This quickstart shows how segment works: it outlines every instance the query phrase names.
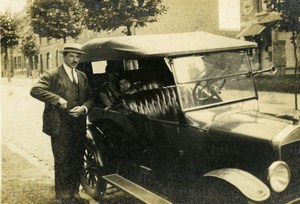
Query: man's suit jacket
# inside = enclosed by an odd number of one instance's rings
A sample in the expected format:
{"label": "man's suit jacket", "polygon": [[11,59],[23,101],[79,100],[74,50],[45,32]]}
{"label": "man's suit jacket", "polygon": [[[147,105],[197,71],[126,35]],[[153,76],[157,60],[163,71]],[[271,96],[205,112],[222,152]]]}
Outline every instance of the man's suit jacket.
{"label": "man's suit jacket", "polygon": [[[72,116],[68,116],[68,111],[77,105],[84,105],[89,111],[92,107],[94,102],[93,95],[89,86],[87,78],[85,74],[77,69],[78,77],[78,100],[76,104],[66,98],[70,95],[70,93],[75,91],[74,86],[71,81],[62,65],[54,69],[51,69],[44,73],[37,83],[33,86],[30,92],[31,96],[41,101],[45,102],[45,106],[43,116],[43,132],[51,136],[54,136],[58,134],[62,123]],[[86,117],[87,116],[83,115],[76,119],[76,124],[73,125],[79,126],[78,129],[82,130],[81,134],[85,134],[86,130]],[[58,104],[60,98],[63,98],[68,101],[68,107],[66,110],[61,109],[59,103]]]}

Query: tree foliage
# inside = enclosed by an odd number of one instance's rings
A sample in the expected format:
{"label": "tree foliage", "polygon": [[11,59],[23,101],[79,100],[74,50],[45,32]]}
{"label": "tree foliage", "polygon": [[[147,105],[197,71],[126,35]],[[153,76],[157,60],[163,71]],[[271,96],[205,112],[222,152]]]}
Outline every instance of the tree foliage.
{"label": "tree foliage", "polygon": [[0,28],[1,42],[1,46],[4,50],[4,52],[6,52],[8,47],[9,48],[18,45],[18,41],[19,37],[17,33],[17,26],[15,21],[12,17],[10,13],[6,13],[0,16]]}
{"label": "tree foliage", "polygon": [[34,33],[30,32],[28,33],[26,33],[22,38],[21,45],[21,49],[25,57],[30,58],[35,56],[39,54],[39,44],[37,43],[37,39]]}
{"label": "tree foliage", "polygon": [[290,40],[293,45],[294,50],[295,64],[295,82],[296,80],[295,87],[295,109],[298,110],[298,103],[297,94],[299,91],[299,77],[297,74],[298,65],[297,46],[297,37],[300,31],[300,1],[298,0],[269,0],[269,6],[271,6],[272,10],[280,13],[281,17],[281,19],[275,23],[275,27],[278,31],[283,32],[291,32],[292,34]]}
{"label": "tree foliage", "polygon": [[18,41],[19,37],[17,33],[17,26],[16,22],[13,18],[10,13],[6,12],[5,14],[1,15],[0,16],[0,28],[1,46],[1,50],[4,54],[4,70],[6,70],[7,71],[8,81],[10,81],[11,73],[13,67],[12,66],[8,66],[8,48],[12,48],[17,45],[18,45]]}
{"label": "tree foliage", "polygon": [[144,27],[149,23],[156,22],[159,15],[161,15],[165,13],[167,9],[162,3],[162,0],[80,0],[80,1],[85,9],[85,18],[84,22],[88,29],[98,32],[102,30],[114,30],[120,27],[125,26],[127,29],[126,35],[132,35],[131,28],[133,26],[140,27]]}
{"label": "tree foliage", "polygon": [[300,29],[300,1],[298,0],[280,0],[282,1],[274,0],[269,0],[269,4],[270,4],[273,11],[278,11],[281,15],[282,19],[277,22],[276,24],[276,28],[280,31],[291,32],[295,32],[299,33]]}
{"label": "tree foliage", "polygon": [[66,42],[66,38],[69,37],[75,38],[81,33],[82,29],[82,21],[83,23],[82,12],[83,14],[82,8],[78,1],[70,0],[35,0],[31,6],[29,11],[30,13],[33,29],[35,33],[42,37],[47,37],[51,38],[62,39]]}

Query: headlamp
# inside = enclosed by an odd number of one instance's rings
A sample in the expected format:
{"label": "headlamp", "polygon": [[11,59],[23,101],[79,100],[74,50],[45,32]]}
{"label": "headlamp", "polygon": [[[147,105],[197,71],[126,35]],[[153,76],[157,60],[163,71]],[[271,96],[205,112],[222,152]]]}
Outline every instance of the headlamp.
{"label": "headlamp", "polygon": [[268,169],[268,178],[271,188],[276,192],[281,192],[285,190],[289,183],[290,179],[290,170],[288,166],[285,162],[281,161],[276,161],[271,164]]}

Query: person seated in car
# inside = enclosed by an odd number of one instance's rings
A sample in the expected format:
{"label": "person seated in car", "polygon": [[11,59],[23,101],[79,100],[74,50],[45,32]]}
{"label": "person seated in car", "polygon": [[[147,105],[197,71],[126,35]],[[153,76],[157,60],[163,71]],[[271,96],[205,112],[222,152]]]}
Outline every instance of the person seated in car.
{"label": "person seated in car", "polygon": [[137,90],[130,82],[127,78],[122,77],[119,81],[119,88],[122,96],[123,95],[129,95],[134,93],[138,91]]}
{"label": "person seated in car", "polygon": [[130,95],[138,91],[131,82],[127,78],[123,77],[122,76],[119,80],[118,87],[120,94],[119,98],[114,102],[116,103],[112,104],[111,109],[112,109],[119,112],[126,112],[128,111],[128,107],[125,104],[122,99],[126,98],[126,96]]}
{"label": "person seated in car", "polygon": [[100,101],[105,107],[107,109],[108,109],[119,100],[120,96],[120,92],[118,90],[117,85],[119,73],[115,67],[111,65],[107,65],[106,69],[107,81],[100,87],[100,91],[99,95]]}

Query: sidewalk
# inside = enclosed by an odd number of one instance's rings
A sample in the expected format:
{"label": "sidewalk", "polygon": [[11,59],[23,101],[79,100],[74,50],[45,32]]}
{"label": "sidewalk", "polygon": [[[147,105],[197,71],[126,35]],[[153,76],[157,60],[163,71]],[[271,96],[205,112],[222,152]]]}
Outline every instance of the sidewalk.
{"label": "sidewalk", "polygon": [[25,86],[23,85],[27,86],[31,86],[35,83],[37,82],[38,78],[35,78],[23,76],[16,76],[11,78],[10,77],[10,82],[8,82],[8,78],[3,78],[2,76],[1,81],[1,85],[6,85],[10,84],[8,85]]}
{"label": "sidewalk", "polygon": [[54,197],[53,180],[47,175],[38,168],[31,164],[18,154],[13,152],[6,146],[2,144],[2,173],[1,202],[4,204],[15,204],[19,203],[30,204],[38,204],[42,203],[49,204],[53,201]]}
{"label": "sidewalk", "polygon": [[[10,149],[9,147],[4,144],[3,143],[1,147],[2,153],[2,172],[1,195],[1,203],[6,204],[45,204],[52,204],[55,198],[54,191],[54,180],[51,174],[54,172],[48,172],[33,164],[24,158],[24,157]],[[81,197],[89,200],[91,204],[100,204],[85,194],[80,192]]]}
{"label": "sidewalk", "polygon": [[[7,78],[1,78],[1,121],[0,125],[1,133],[2,168],[1,199],[0,203],[7,204],[49,204],[53,203],[54,197],[54,180],[53,159],[49,137],[42,133],[42,126],[41,121],[44,104],[32,98],[29,93],[30,89],[37,80],[24,77],[13,77],[9,83]],[[90,204],[100,204],[82,192],[81,196],[90,200]]]}

